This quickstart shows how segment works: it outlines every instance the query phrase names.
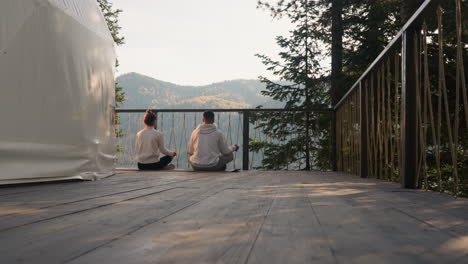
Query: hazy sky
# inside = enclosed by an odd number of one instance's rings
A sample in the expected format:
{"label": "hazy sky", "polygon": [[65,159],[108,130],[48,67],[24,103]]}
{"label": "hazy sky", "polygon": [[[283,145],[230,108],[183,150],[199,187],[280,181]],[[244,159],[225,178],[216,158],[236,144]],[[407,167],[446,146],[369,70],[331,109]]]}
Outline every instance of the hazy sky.
{"label": "hazy sky", "polygon": [[187,84],[200,85],[220,81],[234,79],[254,79],[261,75],[269,76],[261,62],[254,54],[259,53],[274,55],[279,51],[275,42],[275,36],[286,34],[291,26],[286,20],[277,21],[272,19],[266,11],[256,9],[256,0],[113,0],[115,7],[123,9],[120,21],[122,28],[122,34],[126,39],[126,44],[117,50],[119,56],[120,64],[118,75],[129,72],[138,72],[162,80],[180,84]]}

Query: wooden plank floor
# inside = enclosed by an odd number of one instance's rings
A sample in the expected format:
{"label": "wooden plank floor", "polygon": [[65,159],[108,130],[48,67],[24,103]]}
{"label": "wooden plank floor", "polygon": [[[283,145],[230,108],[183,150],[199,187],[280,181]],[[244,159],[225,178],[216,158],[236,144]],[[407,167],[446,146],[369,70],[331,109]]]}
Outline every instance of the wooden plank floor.
{"label": "wooden plank floor", "polygon": [[390,263],[468,263],[468,200],[435,193],[400,189],[398,185],[336,173],[304,172],[251,172],[229,173],[151,172],[123,172],[102,181],[62,183],[0,187],[0,263]]}

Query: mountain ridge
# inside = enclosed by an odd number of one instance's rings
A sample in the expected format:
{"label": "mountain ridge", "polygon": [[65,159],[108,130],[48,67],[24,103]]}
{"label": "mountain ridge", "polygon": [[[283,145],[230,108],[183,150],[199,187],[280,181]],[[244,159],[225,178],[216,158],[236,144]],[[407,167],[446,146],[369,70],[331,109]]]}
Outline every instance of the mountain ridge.
{"label": "mountain ridge", "polygon": [[272,107],[281,107],[280,103],[272,101],[271,98],[262,95],[261,91],[266,89],[265,85],[258,80],[241,79],[229,80],[200,86],[188,85],[181,85],[156,79],[136,72],[132,72],[121,75],[117,77],[117,81],[124,89],[126,96],[126,100],[121,108],[193,108],[197,109],[206,108],[252,108],[262,105]]}

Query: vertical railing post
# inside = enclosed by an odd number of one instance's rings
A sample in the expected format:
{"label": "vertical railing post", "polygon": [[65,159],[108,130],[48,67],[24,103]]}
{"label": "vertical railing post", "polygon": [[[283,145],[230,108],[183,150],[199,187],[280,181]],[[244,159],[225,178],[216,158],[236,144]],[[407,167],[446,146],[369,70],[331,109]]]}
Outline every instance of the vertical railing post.
{"label": "vertical railing post", "polygon": [[400,180],[402,188],[416,188],[417,156],[417,129],[416,124],[417,118],[416,83],[419,77],[416,74],[416,65],[414,60],[417,50],[415,50],[415,40],[414,36],[419,33],[416,28],[410,27],[402,35],[402,72],[401,111],[401,143],[401,149]]}
{"label": "vertical railing post", "polygon": [[359,172],[361,178],[368,178],[368,154],[367,149],[368,151],[367,141],[368,143],[367,136],[368,138],[367,131],[367,105],[366,94],[367,92],[361,80],[359,84],[359,92],[360,114],[359,112],[360,118],[360,168]]}
{"label": "vertical railing post", "polygon": [[250,129],[249,116],[250,111],[244,110],[246,111],[243,111],[243,157],[242,161],[243,166],[243,170],[249,170],[249,137],[250,137],[249,133]]}

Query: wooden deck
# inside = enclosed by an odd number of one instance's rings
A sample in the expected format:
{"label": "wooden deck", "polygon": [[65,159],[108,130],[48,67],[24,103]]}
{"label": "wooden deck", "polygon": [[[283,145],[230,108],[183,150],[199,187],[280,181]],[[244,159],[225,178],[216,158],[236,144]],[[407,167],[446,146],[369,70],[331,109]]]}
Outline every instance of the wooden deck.
{"label": "wooden deck", "polygon": [[468,263],[468,200],[435,193],[400,189],[398,185],[374,180],[365,180],[352,176],[335,173],[274,172],[207,173],[172,172],[125,172],[101,181],[64,183],[4,187],[0,187],[0,263],[242,263]]}

